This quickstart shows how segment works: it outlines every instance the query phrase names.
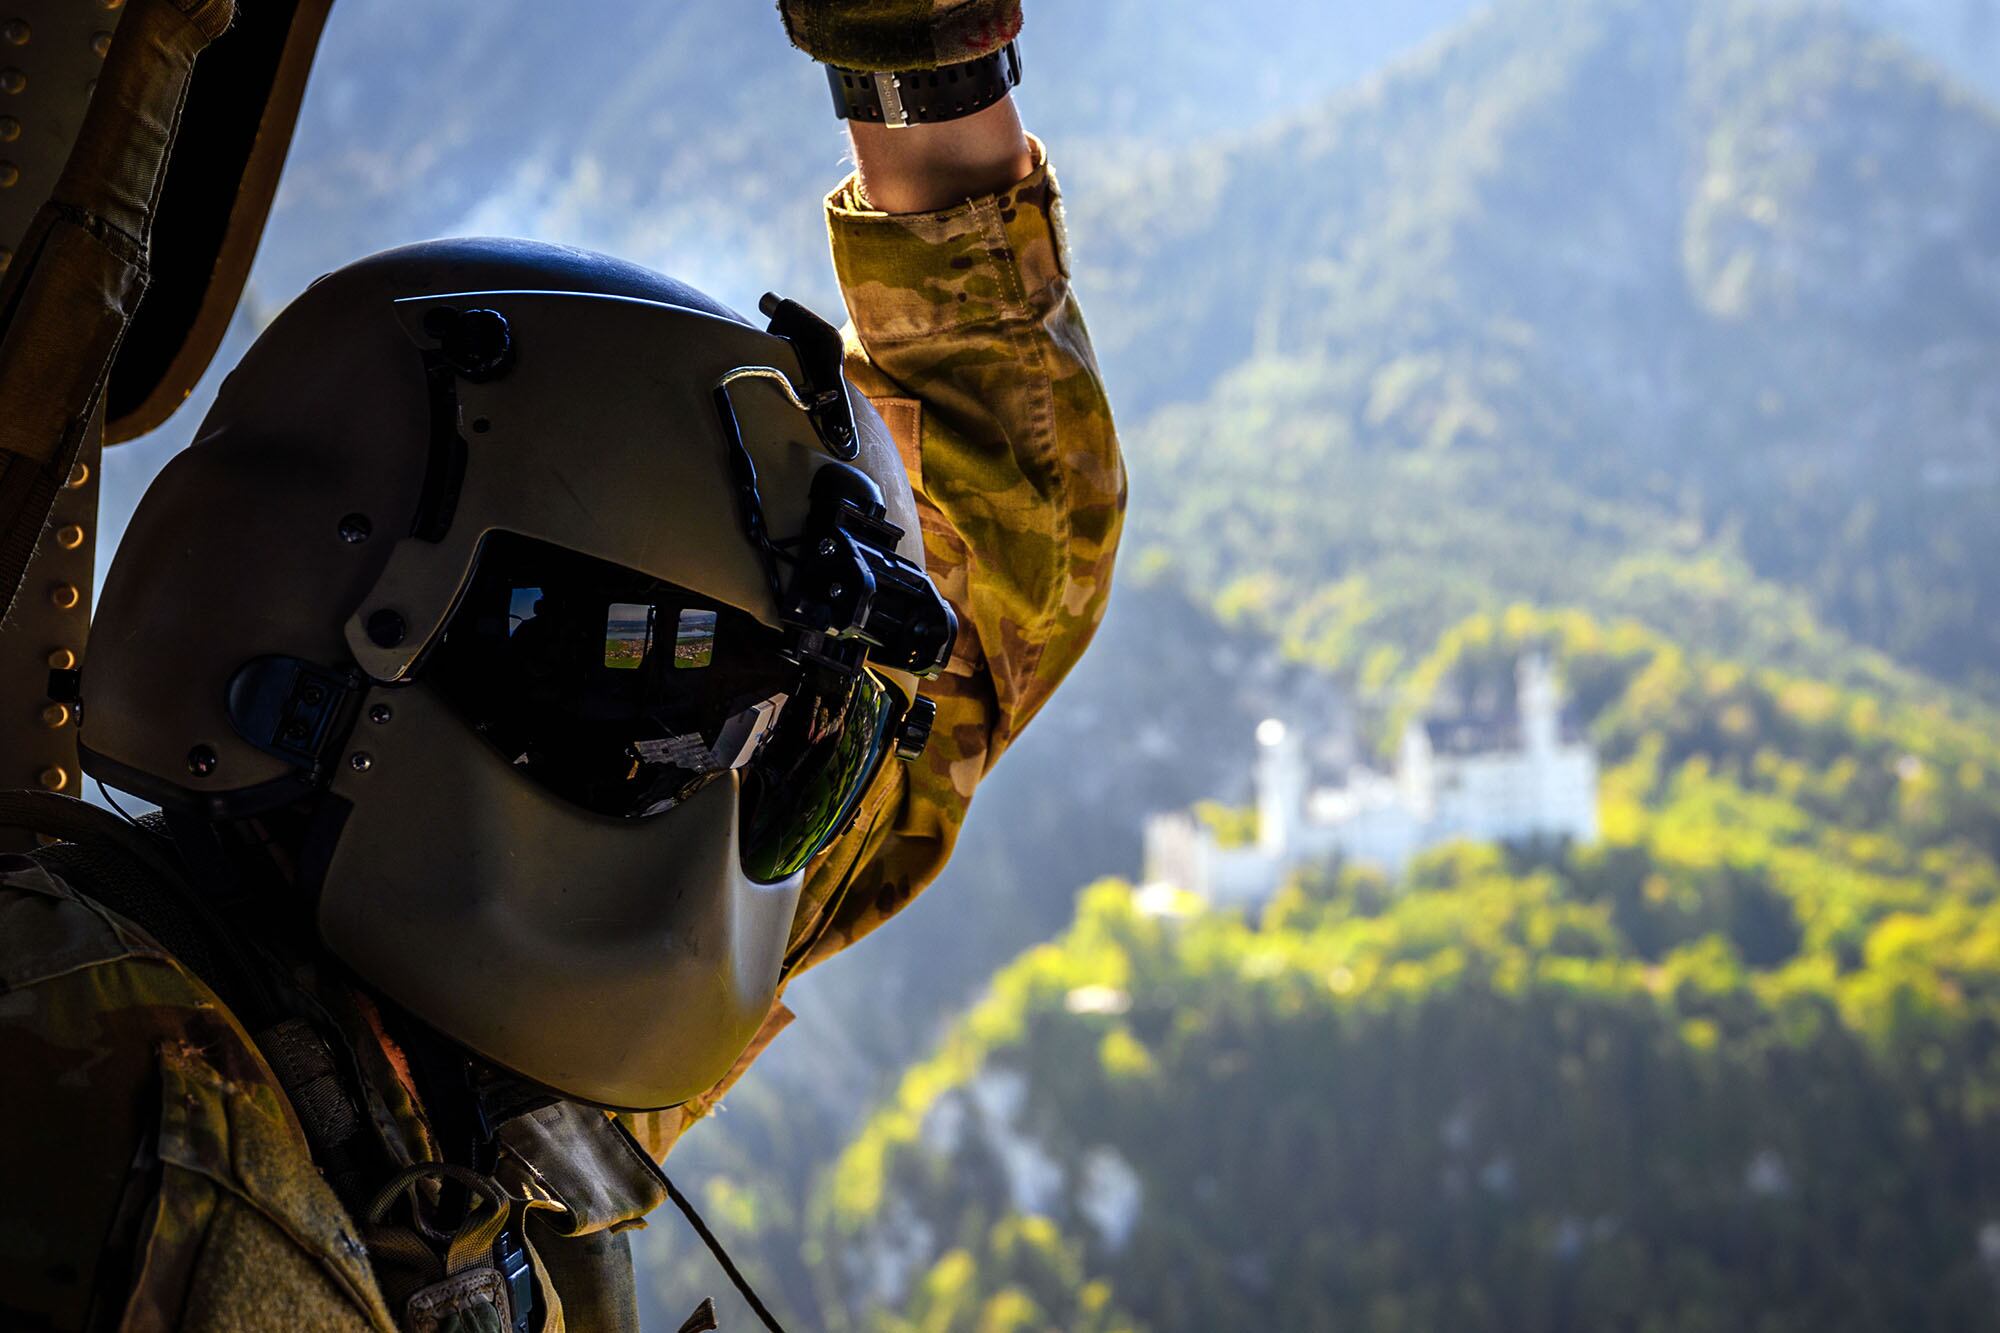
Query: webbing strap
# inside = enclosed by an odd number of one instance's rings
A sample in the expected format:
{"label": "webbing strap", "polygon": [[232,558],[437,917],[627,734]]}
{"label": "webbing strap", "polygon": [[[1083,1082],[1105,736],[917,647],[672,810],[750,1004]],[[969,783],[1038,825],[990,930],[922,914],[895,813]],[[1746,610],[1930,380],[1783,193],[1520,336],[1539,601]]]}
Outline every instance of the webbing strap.
{"label": "webbing strap", "polygon": [[135,0],[119,27],[65,170],[28,229],[0,292],[0,617],[11,608],[62,484],[68,478],[88,433],[119,346],[147,288],[152,227],[197,55],[234,20],[235,0]]}
{"label": "webbing strap", "polygon": [[[493,1177],[440,1161],[425,1161],[397,1173],[368,1206],[368,1253],[379,1263],[393,1263],[429,1283],[493,1260],[494,1246],[514,1209],[514,1201]],[[449,1235],[439,1235],[424,1218],[424,1199],[416,1187],[425,1181],[449,1181],[463,1188],[470,1202],[464,1221]],[[406,1194],[410,1199],[410,1222],[407,1226],[385,1221]]]}
{"label": "webbing strap", "polygon": [[165,882],[191,895],[180,869],[164,849],[145,834],[106,810],[70,796],[38,790],[0,790],[0,827],[24,830],[83,845],[110,844]]}

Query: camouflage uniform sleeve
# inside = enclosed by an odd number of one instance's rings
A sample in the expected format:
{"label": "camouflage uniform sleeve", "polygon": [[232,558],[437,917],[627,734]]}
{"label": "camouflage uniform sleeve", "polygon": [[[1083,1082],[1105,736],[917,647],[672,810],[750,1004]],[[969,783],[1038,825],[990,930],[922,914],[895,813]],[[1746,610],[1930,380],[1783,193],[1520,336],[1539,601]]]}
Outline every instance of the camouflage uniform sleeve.
{"label": "camouflage uniform sleeve", "polygon": [[141,931],[82,896],[27,858],[0,856],[0,1060],[8,1091],[0,1100],[0,1328],[205,1327],[392,1328],[356,1235],[311,1160],[295,1118],[246,1033],[214,995]]}
{"label": "camouflage uniform sleeve", "polygon": [[833,256],[850,313],[848,375],[882,412],[898,442],[916,494],[930,573],[960,615],[961,631],[948,672],[925,690],[940,706],[936,729],[926,755],[914,765],[894,764],[850,835],[810,872],[793,959],[799,968],[817,963],[882,924],[937,875],[950,854],[976,786],[1082,654],[1103,615],[1124,508],[1125,475],[1107,399],[1080,309],[1071,291],[1060,193],[1039,142],[1034,144],[1035,170],[1011,190],[937,213],[893,216],[871,211],[852,177],[827,201]]}
{"label": "camouflage uniform sleeve", "polygon": [[[827,200],[833,256],[850,314],[847,369],[850,380],[880,411],[896,439],[915,492],[931,576],[958,611],[961,630],[947,673],[923,689],[940,708],[929,749],[914,765],[891,761],[865,799],[852,831],[809,868],[787,959],[788,976],[822,961],[881,925],[937,876],[950,855],[976,786],[1085,650],[1103,614],[1124,509],[1125,475],[1108,403],[1080,309],[1071,293],[1060,196],[1040,143],[1034,143],[1035,170],[1012,189],[938,213],[894,216],[872,211],[850,177]],[[755,1041],[716,1088],[682,1107],[628,1118],[641,1143],[659,1157],[734,1084],[792,1016],[780,1003]]]}

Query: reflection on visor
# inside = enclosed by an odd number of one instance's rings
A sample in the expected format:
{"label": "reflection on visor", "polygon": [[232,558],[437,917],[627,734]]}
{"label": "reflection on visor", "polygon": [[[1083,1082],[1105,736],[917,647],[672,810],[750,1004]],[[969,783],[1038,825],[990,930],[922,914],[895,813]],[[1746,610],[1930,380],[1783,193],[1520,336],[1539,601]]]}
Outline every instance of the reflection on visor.
{"label": "reflection on visor", "polygon": [[635,670],[641,667],[650,649],[656,608],[647,604],[613,603],[607,609],[603,664],[608,669]]}
{"label": "reflection on visor", "polygon": [[568,801],[603,815],[637,819],[669,811],[723,773],[742,774],[741,849],[745,874],[764,883],[789,878],[840,834],[882,762],[906,705],[900,694],[866,670],[847,672],[793,655],[789,637],[742,611],[612,564],[513,534],[494,534],[482,546],[473,578],[441,641],[423,665],[422,678],[521,773]]}
{"label": "reflection on visor", "polygon": [[715,612],[693,609],[684,609],[679,612],[674,652],[674,664],[677,669],[701,669],[712,665],[718,616]]}

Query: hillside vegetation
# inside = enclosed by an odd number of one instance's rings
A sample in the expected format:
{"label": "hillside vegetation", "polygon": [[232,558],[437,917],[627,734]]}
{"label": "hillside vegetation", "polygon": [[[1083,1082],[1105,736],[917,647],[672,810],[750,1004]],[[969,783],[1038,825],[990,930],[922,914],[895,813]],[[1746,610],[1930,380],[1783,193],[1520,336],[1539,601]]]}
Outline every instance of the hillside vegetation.
{"label": "hillside vegetation", "polygon": [[1531,647],[1555,652],[1608,764],[1604,845],[1537,855],[1463,844],[1428,856],[1398,885],[1358,866],[1302,876],[1255,922],[1107,882],[1089,891],[1066,935],[1023,956],[854,1140],[819,1200],[815,1251],[853,1328],[933,1333],[1046,1328],[1896,1329],[1993,1327],[2000,1258],[2000,847],[2000,745],[1936,716],[1796,677],[1690,656],[1643,630],[1523,611],[1460,625],[1415,674],[1415,682],[1501,669]]}

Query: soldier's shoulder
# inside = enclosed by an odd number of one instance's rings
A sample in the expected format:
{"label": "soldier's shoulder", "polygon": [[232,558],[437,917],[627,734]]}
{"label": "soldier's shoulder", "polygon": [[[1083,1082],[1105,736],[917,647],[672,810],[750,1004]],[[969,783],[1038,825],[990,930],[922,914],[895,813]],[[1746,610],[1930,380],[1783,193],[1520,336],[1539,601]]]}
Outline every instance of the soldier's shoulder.
{"label": "soldier's shoulder", "polygon": [[208,985],[142,928],[99,903],[60,874],[30,858],[0,854],[0,1067],[42,1096],[7,1099],[16,1114],[34,1107],[80,1109],[94,1092],[112,1101],[131,1094],[134,1084],[150,1083],[158,1057],[171,1050],[201,1051],[233,1077],[262,1081],[261,1067],[239,1022]]}
{"label": "soldier's shoulder", "polygon": [[[0,856],[0,1067],[7,1075],[0,1101],[0,1303],[0,1329],[94,1327],[108,1316],[126,1327],[267,1328],[281,1311],[295,1328],[392,1328],[350,1220],[318,1171],[284,1094],[235,1013],[160,940],[176,938],[172,917],[159,915],[160,938],[91,896],[91,883],[68,883],[62,865]],[[98,887],[111,899],[140,905],[141,886],[106,881]]]}
{"label": "soldier's shoulder", "polygon": [[[250,1044],[236,1018],[199,975],[134,922],[98,902],[58,872],[28,857],[0,854],[0,1052],[32,1046],[30,1064],[6,1063],[16,1074],[31,1066],[75,1065],[67,1079],[94,1081],[121,1062],[104,1058],[113,1049],[132,1048],[149,1060],[169,1044],[209,1050],[235,1048],[248,1052]],[[229,1059],[230,1074],[256,1078],[255,1059]]]}
{"label": "soldier's shoulder", "polygon": [[106,1238],[152,1189],[146,1164],[160,1139],[163,1069],[196,1057],[234,1077],[257,1078],[256,1060],[234,1017],[208,987],[149,935],[33,859],[0,855],[0,1068],[6,1069],[9,1095],[0,1099],[0,1177],[10,1183],[0,1209],[0,1316],[28,1312],[59,1327],[78,1321],[96,1285],[117,1280],[97,1268]]}
{"label": "soldier's shoulder", "polygon": [[79,971],[131,963],[142,971],[163,973],[161,981],[174,986],[176,977],[191,982],[166,952],[138,928],[87,898],[66,880],[30,857],[0,854],[0,993],[21,991]]}

